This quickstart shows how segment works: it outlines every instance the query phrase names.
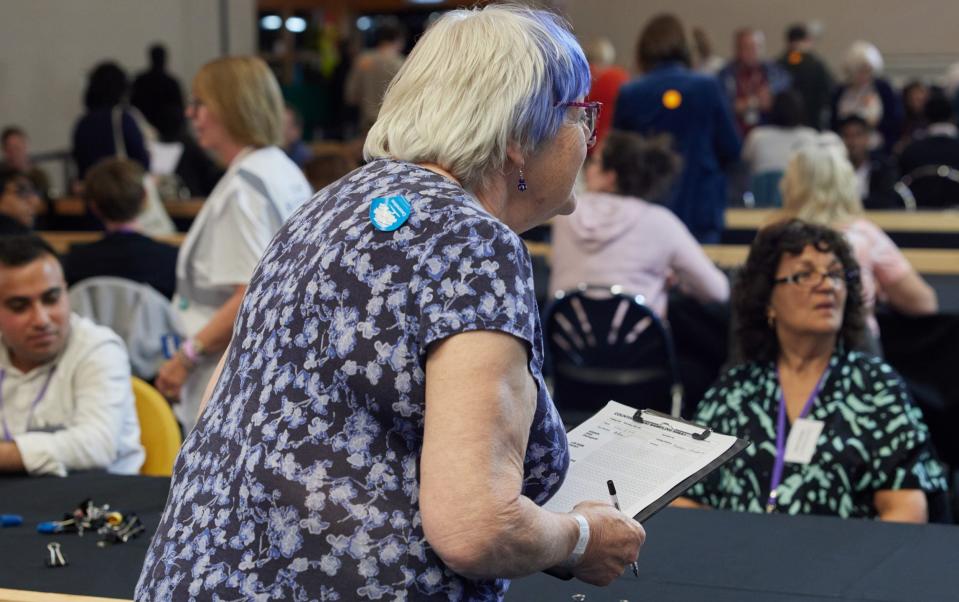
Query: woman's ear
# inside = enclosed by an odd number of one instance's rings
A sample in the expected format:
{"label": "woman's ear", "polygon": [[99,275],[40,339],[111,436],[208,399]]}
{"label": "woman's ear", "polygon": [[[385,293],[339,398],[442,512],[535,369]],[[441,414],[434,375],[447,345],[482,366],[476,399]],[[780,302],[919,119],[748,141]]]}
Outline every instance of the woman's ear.
{"label": "woman's ear", "polygon": [[516,169],[520,170],[524,168],[526,160],[525,154],[522,150],[520,145],[514,141],[510,141],[507,146],[506,152],[509,162],[516,166]]}

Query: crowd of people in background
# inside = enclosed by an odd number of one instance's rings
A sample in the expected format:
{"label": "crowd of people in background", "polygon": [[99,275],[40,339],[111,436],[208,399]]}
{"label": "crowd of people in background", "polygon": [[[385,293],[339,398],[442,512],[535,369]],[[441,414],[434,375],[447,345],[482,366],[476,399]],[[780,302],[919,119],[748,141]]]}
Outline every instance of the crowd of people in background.
{"label": "crowd of people in background", "polygon": [[[66,190],[85,204],[80,227],[104,230],[103,238],[57,255],[37,232],[56,224],[51,180],[31,159],[28,132],[11,124],[0,133],[0,399],[4,404],[0,471],[63,475],[88,468],[135,475],[144,458],[129,382],[142,355],[134,344],[73,311],[92,302],[69,288],[99,277],[117,278],[156,290],[163,319],[178,325],[174,344],[147,376],[170,402],[188,439],[164,518],[141,578],[139,596],[191,583],[173,583],[161,547],[192,519],[197,503],[222,505],[225,494],[186,487],[211,471],[234,480],[233,467],[247,465],[252,479],[282,480],[313,529],[322,530],[319,509],[337,515],[337,533],[349,537],[354,527],[406,529],[414,517],[404,511],[422,502],[425,528],[435,537],[417,569],[444,575],[434,589],[495,595],[507,561],[539,571],[539,558],[560,548],[556,528],[571,534],[583,518],[629,533],[592,556],[639,548],[643,529],[590,505],[553,529],[535,505],[512,508],[519,491],[548,499],[568,461],[561,420],[546,393],[533,271],[519,234],[548,222],[552,232],[549,296],[588,284],[624,288],[669,323],[669,293],[679,291],[701,304],[732,307],[737,366],[723,373],[699,404],[695,419],[721,431],[747,434],[756,445],[679,504],[761,512],[815,513],[921,522],[929,517],[925,497],[950,486],[906,385],[884,361],[876,310],[882,303],[907,316],[937,313],[938,295],[865,211],[949,206],[959,196],[959,138],[956,89],[911,80],[900,90],[886,78],[881,51],[868,41],[852,42],[835,78],[805,25],[789,26],[779,58],[767,57],[765,34],[747,26],[734,33],[729,61],[722,59],[703,28],[691,30],[674,14],[655,15],[639,28],[632,76],[606,39],[577,42],[561,21],[538,10],[491,7],[437,22],[407,59],[404,31],[384,23],[372,47],[354,58],[341,93],[355,111],[356,141],[313,141],[300,108],[286,99],[272,67],[258,57],[225,57],[203,65],[186,90],[169,72],[165,48],[149,47],[149,68],[132,79],[116,61],[98,63],[90,72],[70,141],[76,176]],[[442,472],[442,448],[423,449],[424,441],[451,442],[482,456],[490,441],[469,438],[451,422],[422,422],[436,390],[454,397],[510,456],[481,463],[507,484],[485,497],[494,478],[481,470],[446,492],[516,520],[482,527],[500,534],[520,526],[540,534],[535,555],[465,557],[429,477],[420,479],[417,461]],[[811,468],[772,481],[777,418],[790,421],[811,415],[824,422],[831,447]],[[738,280],[712,264],[702,245],[721,243],[730,205],[776,210],[759,232]],[[415,198],[420,207],[386,217],[412,224],[382,244],[373,234],[396,230],[368,206],[370,190]],[[158,239],[177,232],[163,200],[206,199],[178,247]],[[380,495],[396,508],[392,519],[354,510],[353,496]],[[536,414],[474,410],[500,406],[502,391],[524,395]],[[328,490],[360,467],[370,474],[365,490]],[[492,376],[501,387],[492,393],[470,365],[500,357]],[[347,556],[310,541],[311,563],[329,551],[338,559],[323,570],[333,576]],[[283,428],[313,442],[322,458],[277,434]],[[223,541],[216,551],[223,563],[249,563]],[[503,59],[506,77],[474,71],[477,64]],[[267,520],[252,519],[243,528],[269,538]],[[339,586],[364,587],[355,566]],[[599,583],[607,578],[572,567],[572,573]],[[384,560],[382,569],[402,584],[400,571]],[[479,576],[472,581],[453,574],[448,567]],[[497,53],[496,43],[525,53]],[[266,560],[273,576],[287,570]],[[439,379],[440,368],[463,379]]]}

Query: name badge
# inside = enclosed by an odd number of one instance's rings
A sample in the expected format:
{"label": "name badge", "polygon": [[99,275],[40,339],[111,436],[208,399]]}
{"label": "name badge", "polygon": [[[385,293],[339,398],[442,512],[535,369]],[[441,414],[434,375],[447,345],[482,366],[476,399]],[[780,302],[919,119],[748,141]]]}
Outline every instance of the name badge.
{"label": "name badge", "polygon": [[819,437],[824,427],[824,422],[817,420],[800,418],[793,423],[786,444],[784,459],[787,463],[809,464],[815,452]]}
{"label": "name badge", "polygon": [[403,195],[396,195],[388,197],[380,197],[373,199],[370,209],[370,221],[377,230],[387,232],[394,231],[403,225],[408,219],[413,211],[408,200]]}

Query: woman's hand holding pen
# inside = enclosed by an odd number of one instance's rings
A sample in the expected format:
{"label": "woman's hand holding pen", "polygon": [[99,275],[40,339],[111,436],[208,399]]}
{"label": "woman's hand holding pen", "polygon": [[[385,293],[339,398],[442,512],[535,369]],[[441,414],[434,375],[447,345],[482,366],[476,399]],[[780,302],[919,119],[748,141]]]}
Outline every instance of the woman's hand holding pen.
{"label": "woman's hand holding pen", "polygon": [[585,552],[579,563],[571,569],[574,577],[592,585],[605,586],[621,575],[628,565],[636,561],[646,536],[645,531],[641,524],[619,511],[608,502],[587,501],[577,504],[574,510],[586,518],[590,528],[590,538]]}

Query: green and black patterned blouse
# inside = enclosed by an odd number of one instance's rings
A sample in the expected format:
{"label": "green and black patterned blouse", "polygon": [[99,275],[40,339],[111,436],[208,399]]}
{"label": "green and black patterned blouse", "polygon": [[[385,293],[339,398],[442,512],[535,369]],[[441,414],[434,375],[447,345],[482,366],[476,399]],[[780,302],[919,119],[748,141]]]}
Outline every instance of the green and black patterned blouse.
{"label": "green and black patterned blouse", "polygon": [[[778,512],[793,514],[818,514],[865,518],[876,517],[872,496],[878,490],[921,489],[929,492],[947,489],[943,468],[934,457],[920,409],[911,400],[903,381],[894,370],[880,359],[858,352],[837,351],[831,358],[829,373],[808,417],[825,423],[810,465],[786,463],[778,493]],[[776,452],[776,421],[780,392],[774,364],[749,363],[729,370],[707,393],[697,410],[696,421],[722,432],[748,438],[754,443],[707,479],[690,489],[686,496],[713,508],[764,513]]]}

